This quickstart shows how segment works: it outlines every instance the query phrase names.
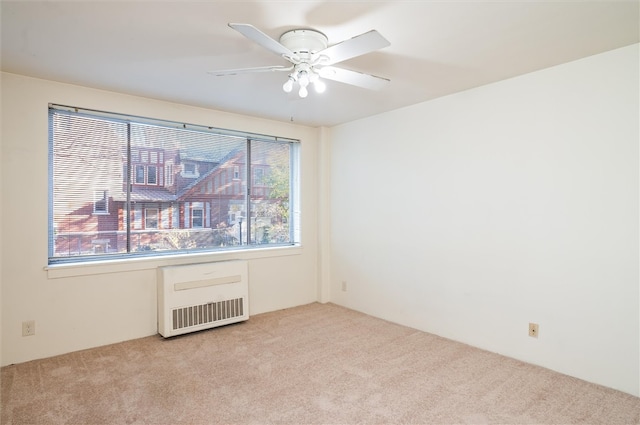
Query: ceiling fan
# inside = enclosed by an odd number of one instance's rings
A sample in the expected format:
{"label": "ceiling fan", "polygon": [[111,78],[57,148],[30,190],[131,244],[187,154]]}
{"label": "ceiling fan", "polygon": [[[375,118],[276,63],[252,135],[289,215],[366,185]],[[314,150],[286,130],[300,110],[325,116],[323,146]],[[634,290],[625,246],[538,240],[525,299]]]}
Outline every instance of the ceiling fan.
{"label": "ceiling fan", "polygon": [[328,47],[328,38],[322,33],[312,29],[296,29],[285,32],[280,37],[278,42],[250,24],[230,23],[228,25],[249,39],[290,62],[290,66],[269,66],[213,71],[208,72],[214,75],[219,76],[258,72],[284,71],[289,72],[288,78],[283,85],[283,90],[288,93],[292,91],[295,84],[299,86],[299,96],[303,98],[307,96],[309,85],[313,85],[317,92],[323,92],[326,87],[322,78],[349,84],[368,89],[381,89],[389,83],[389,79],[333,66],[338,63],[389,46],[389,42],[375,30],[370,31]]}

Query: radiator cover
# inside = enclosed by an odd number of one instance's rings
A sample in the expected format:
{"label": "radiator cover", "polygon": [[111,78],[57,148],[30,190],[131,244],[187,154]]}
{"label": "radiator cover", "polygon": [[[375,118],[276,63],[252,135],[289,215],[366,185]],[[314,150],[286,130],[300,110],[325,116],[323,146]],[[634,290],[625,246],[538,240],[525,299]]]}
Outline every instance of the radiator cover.
{"label": "radiator cover", "polygon": [[219,262],[163,267],[158,268],[158,331],[164,338],[247,320],[249,316],[248,310],[248,266],[246,261],[226,261]]}

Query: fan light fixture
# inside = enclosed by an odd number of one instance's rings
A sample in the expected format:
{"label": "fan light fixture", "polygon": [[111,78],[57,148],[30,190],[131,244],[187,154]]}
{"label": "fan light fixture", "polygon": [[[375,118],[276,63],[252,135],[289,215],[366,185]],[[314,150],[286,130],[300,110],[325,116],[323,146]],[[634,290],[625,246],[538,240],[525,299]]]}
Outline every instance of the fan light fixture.
{"label": "fan light fixture", "polygon": [[306,64],[301,64],[293,68],[295,70],[289,75],[287,80],[283,85],[283,89],[286,93],[290,93],[293,89],[294,85],[297,83],[299,87],[298,95],[302,98],[308,97],[308,87],[311,83],[317,93],[323,93],[326,89],[326,84],[321,80],[317,71]]}

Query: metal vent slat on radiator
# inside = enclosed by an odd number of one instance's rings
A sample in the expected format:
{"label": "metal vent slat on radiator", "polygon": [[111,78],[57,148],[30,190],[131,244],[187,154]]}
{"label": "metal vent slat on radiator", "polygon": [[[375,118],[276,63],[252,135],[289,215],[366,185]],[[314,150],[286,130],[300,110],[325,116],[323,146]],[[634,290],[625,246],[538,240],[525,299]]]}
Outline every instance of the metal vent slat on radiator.
{"label": "metal vent slat on radiator", "polygon": [[188,327],[197,326],[222,320],[243,316],[244,312],[243,298],[238,298],[234,299],[198,305],[172,309],[172,318],[173,330],[180,329]]}

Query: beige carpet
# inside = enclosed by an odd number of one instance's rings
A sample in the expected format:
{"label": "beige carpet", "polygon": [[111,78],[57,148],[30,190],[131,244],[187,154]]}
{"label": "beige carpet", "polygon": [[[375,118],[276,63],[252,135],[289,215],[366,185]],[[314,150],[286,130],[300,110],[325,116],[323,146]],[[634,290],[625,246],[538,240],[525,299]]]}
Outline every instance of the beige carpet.
{"label": "beige carpet", "polygon": [[640,424],[640,398],[635,397],[412,329],[393,324],[330,304],[310,305],[254,316],[247,322],[165,340],[160,335],[2,368],[2,424],[370,424]]}

